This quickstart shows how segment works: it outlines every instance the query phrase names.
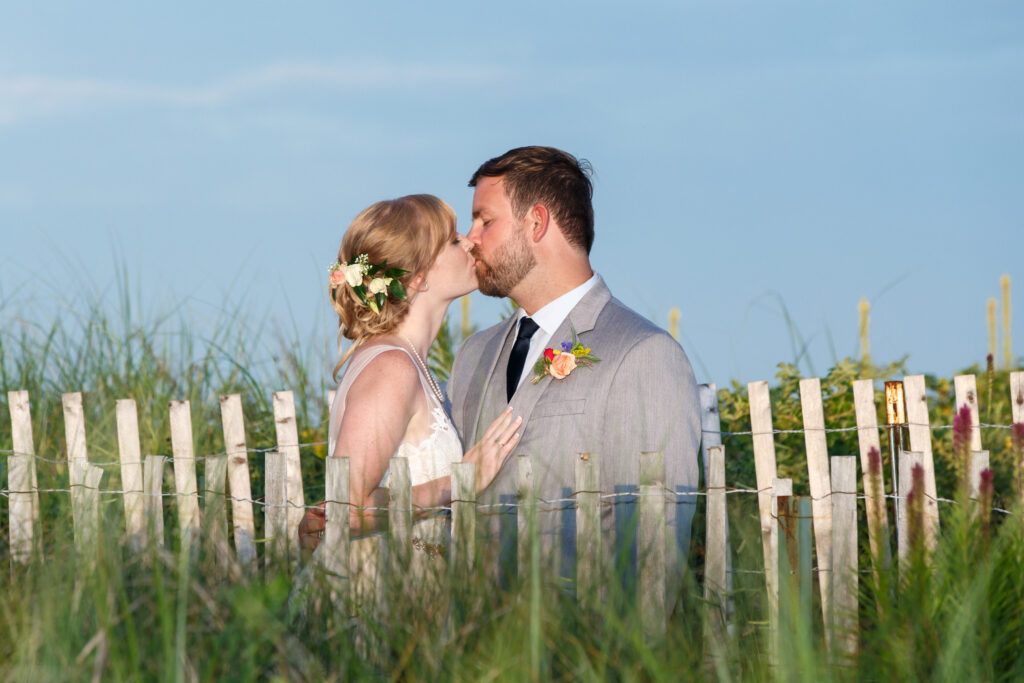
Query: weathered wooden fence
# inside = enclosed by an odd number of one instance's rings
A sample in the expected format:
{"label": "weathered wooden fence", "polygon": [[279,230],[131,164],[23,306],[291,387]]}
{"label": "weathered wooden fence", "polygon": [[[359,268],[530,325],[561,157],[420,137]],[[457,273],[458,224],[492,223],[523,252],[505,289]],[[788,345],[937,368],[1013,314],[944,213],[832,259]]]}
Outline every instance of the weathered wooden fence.
{"label": "weathered wooden fence", "polygon": [[[700,387],[703,462],[707,520],[703,595],[711,607],[710,629],[729,628],[731,573],[727,493],[757,494],[770,623],[777,629],[781,594],[798,589],[802,605],[811,605],[811,550],[816,561],[821,610],[829,644],[843,651],[857,650],[856,615],[859,577],[857,499],[865,499],[868,541],[874,557],[886,560],[890,527],[884,471],[869,466],[871,450],[882,451],[873,379],[853,382],[862,485],[858,485],[857,456],[828,454],[819,379],[811,378],[799,382],[810,496],[798,501],[792,497],[792,480],[777,478],[773,421],[767,381],[749,383],[748,390],[757,489],[728,488],[715,385]],[[102,489],[103,467],[89,462],[81,393],[63,395],[69,489],[77,547],[87,549],[96,541],[100,494],[123,497],[125,533],[133,552],[164,545],[164,497],[174,498],[180,544],[206,543],[224,576],[243,576],[259,567],[258,545],[262,545],[264,562],[299,561],[298,526],[306,507],[292,391],[273,394],[277,449],[265,453],[265,499],[253,500],[241,400],[237,394],[220,398],[225,453],[196,457],[189,404],[181,400],[170,403],[172,457],[141,454],[135,400],[119,400],[116,406],[121,491]],[[666,490],[660,453],[638,453],[638,602],[648,636],[665,632],[675,551],[666,532],[666,508],[679,494]],[[16,390],[8,394],[13,448],[7,459],[11,563],[27,563],[40,548],[39,490],[28,393]],[[610,568],[601,541],[601,507],[617,494],[599,494],[599,456],[576,459],[576,591],[581,603],[597,603]],[[940,521],[928,415],[923,375],[904,377],[911,449],[900,457],[897,510],[905,510],[914,463],[924,469],[926,544],[933,545]],[[326,465],[326,525],[321,549],[313,558],[340,594],[349,589],[349,474],[347,458],[328,458]],[[454,568],[473,564],[479,506],[476,501],[474,465],[455,464],[452,477],[451,538],[448,560]],[[388,511],[390,545],[401,548],[410,544],[413,521],[408,463],[394,458],[391,467],[391,499]],[[977,495],[977,479],[989,460],[982,446],[974,375],[955,377],[956,405],[969,407],[972,413],[971,462],[972,491]],[[530,557],[529,525],[539,503],[532,493],[530,459],[518,455],[516,463],[522,496],[517,505],[520,564]],[[1024,372],[1011,373],[1013,423],[1024,422]],[[896,518],[899,555],[908,547],[906,514]],[[257,544],[254,504],[263,508],[265,544]],[[173,468],[174,493],[163,491],[163,472],[169,459]],[[204,491],[198,491],[197,460],[204,462]],[[227,502],[231,505],[232,545],[228,531]]]}

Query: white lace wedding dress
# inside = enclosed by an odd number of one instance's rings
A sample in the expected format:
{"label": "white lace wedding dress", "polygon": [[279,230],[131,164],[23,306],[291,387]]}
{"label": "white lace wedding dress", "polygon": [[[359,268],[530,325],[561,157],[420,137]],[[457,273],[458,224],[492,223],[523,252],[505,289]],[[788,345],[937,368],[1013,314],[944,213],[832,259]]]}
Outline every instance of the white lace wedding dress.
{"label": "white lace wedding dress", "polygon": [[[331,407],[328,450],[329,457],[335,455],[336,435],[350,397],[349,390],[357,377],[378,355],[387,351],[399,350],[405,353],[418,371],[422,388],[431,412],[430,435],[418,443],[402,442],[393,455],[408,458],[411,484],[415,486],[451,474],[451,464],[460,461],[463,455],[461,442],[446,410],[431,388],[430,381],[411,352],[406,347],[380,344],[358,349],[348,362],[342,376]],[[449,531],[449,517],[435,514],[415,524],[412,535],[413,550],[411,574],[420,576],[432,568],[443,568],[443,557],[447,550]],[[384,538],[384,534],[375,534],[351,541],[350,561],[357,593],[378,592],[378,571]],[[387,487],[389,476],[387,471],[381,482],[382,487]]]}

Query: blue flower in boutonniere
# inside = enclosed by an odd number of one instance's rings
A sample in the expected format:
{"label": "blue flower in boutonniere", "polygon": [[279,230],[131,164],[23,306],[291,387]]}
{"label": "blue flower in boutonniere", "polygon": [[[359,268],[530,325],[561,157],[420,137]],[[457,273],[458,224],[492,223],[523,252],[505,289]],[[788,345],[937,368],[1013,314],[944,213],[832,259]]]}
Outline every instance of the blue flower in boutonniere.
{"label": "blue flower in boutonniere", "polygon": [[573,372],[577,367],[590,367],[601,360],[591,353],[591,348],[583,346],[578,340],[575,330],[572,330],[572,341],[560,343],[560,349],[546,348],[543,355],[534,366],[534,376],[530,382],[535,384],[541,381],[545,376],[549,375],[555,379],[563,379]]}

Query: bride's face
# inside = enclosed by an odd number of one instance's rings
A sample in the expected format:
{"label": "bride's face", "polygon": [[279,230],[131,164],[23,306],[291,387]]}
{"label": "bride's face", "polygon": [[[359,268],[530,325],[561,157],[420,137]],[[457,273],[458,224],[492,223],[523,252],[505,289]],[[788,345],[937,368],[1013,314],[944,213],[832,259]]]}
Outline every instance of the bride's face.
{"label": "bride's face", "polygon": [[454,299],[477,289],[477,279],[474,259],[469,253],[473,245],[464,235],[454,232],[427,274],[425,279],[432,293],[447,298]]}

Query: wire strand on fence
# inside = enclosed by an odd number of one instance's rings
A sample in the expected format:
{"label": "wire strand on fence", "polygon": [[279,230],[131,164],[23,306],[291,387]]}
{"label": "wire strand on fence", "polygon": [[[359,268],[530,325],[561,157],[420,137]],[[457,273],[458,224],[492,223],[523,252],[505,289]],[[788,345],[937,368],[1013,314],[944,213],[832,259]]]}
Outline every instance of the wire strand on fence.
{"label": "wire strand on fence", "polygon": [[[198,462],[243,452],[250,454],[263,454],[293,447],[304,449],[328,445],[328,441],[314,441],[294,444],[280,444],[269,447],[249,447],[243,450],[235,450],[197,456],[189,458]],[[780,435],[805,434],[807,429],[774,429],[769,432],[765,431],[728,431],[702,430],[702,434],[716,434],[720,436],[749,436],[769,434]],[[50,458],[35,454],[16,451],[12,449],[0,449],[0,455],[6,456],[27,455],[37,460],[54,464],[66,464],[68,460]],[[852,427],[828,428],[821,430],[810,430],[834,433],[856,432],[871,427]],[[907,423],[907,426],[925,426],[934,431],[951,430],[953,425],[933,425],[921,423]],[[90,462],[91,465],[102,467],[118,467],[124,464],[139,464],[137,463],[123,463],[119,461]],[[1008,430],[1013,428],[1013,425],[979,423],[979,428]],[[174,456],[162,454],[151,455],[162,455],[169,463],[174,461]],[[875,429],[884,430],[888,425],[877,425]]]}
{"label": "wire strand on fence", "polygon": [[[321,503],[300,505],[290,501],[280,504],[268,503],[261,498],[238,498],[205,489],[197,492],[163,492],[158,496],[166,498],[213,495],[223,496],[224,500],[234,502],[247,502],[258,506],[272,508],[321,509]],[[604,501],[616,501],[620,499],[631,499],[622,501],[629,503],[646,495],[676,496],[676,504],[689,502],[682,499],[708,495],[710,490],[688,491],[673,491],[663,487],[659,491],[648,494],[642,493],[639,488],[629,491],[600,494],[599,498]],[[516,509],[525,505],[519,502],[480,503],[472,500],[454,500],[447,506],[411,506],[414,511],[423,513],[442,512],[452,512],[453,505],[459,503],[476,503],[478,510]],[[92,490],[104,495],[117,495],[134,494],[152,498],[157,495],[138,491],[104,489],[83,484],[75,484],[68,488],[35,489],[40,493],[71,493],[73,488]],[[578,502],[577,495],[584,493],[601,493],[597,491],[574,491],[569,497],[550,499],[536,498],[534,504],[538,506],[559,506],[563,509]],[[357,506],[347,501],[324,500],[324,503],[337,503],[366,512],[385,512],[389,510],[389,506]],[[770,494],[772,489],[726,488],[725,494]],[[942,497],[933,497],[925,493],[927,500],[959,506],[959,501]],[[816,498],[812,496],[793,496],[815,500],[826,500],[836,493],[849,495],[853,492],[834,491]],[[20,490],[0,489],[0,496],[7,497],[11,494],[32,494],[33,490]],[[991,511],[1009,515],[1016,515],[1013,511],[992,506]],[[893,494],[886,494],[880,497],[886,500],[896,500],[902,498]],[[857,500],[867,500],[869,496],[856,494]]]}

